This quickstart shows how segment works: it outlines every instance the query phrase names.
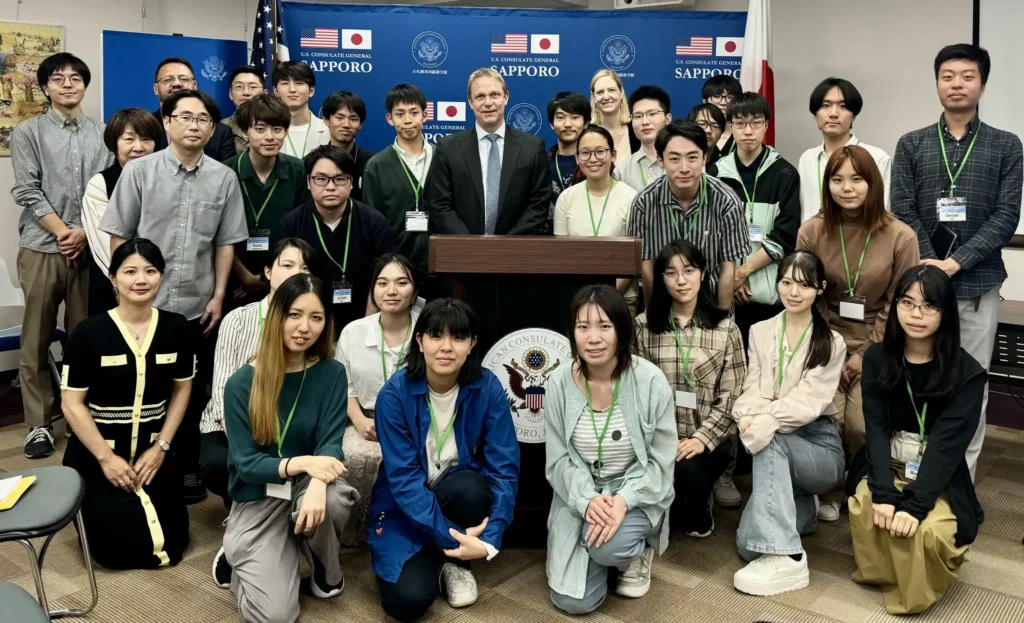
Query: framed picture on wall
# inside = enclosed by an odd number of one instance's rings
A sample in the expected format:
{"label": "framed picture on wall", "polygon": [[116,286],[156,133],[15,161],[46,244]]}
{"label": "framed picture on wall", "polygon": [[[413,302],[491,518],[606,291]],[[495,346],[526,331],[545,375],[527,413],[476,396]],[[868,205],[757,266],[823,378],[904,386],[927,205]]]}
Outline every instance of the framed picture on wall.
{"label": "framed picture on wall", "polygon": [[49,103],[38,84],[36,74],[39,64],[48,56],[65,50],[65,26],[6,21],[0,21],[0,156],[10,156],[10,140],[14,127],[23,121],[44,114],[49,109]]}

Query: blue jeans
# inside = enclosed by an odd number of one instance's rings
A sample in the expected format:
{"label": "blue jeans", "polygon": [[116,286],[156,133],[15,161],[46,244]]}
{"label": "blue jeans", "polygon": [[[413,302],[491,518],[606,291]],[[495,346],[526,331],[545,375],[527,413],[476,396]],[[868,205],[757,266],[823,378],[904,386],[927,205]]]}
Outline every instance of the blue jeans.
{"label": "blue jeans", "polygon": [[834,490],[843,476],[845,464],[842,442],[837,426],[828,416],[820,418],[789,434],[777,433],[769,444],[752,458],[752,494],[743,513],[737,533],[737,544],[740,555],[749,562],[762,554],[791,555],[803,553],[801,535],[811,533],[815,529],[816,511],[813,496],[826,494]]}

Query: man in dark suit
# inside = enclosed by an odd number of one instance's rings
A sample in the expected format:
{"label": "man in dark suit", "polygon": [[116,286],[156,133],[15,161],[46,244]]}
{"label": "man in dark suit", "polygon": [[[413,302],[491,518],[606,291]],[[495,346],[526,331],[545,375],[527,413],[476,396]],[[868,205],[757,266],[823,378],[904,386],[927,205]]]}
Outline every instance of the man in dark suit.
{"label": "man in dark suit", "polygon": [[470,76],[468,87],[469,104],[477,118],[474,128],[446,138],[438,143],[431,169],[430,203],[433,221],[439,234],[537,234],[542,232],[550,209],[551,181],[546,150],[542,138],[506,127],[504,113],[509,97],[507,86],[499,73],[491,68],[481,68]]}
{"label": "man in dark suit", "polygon": [[[161,61],[156,70],[153,90],[161,105],[172,93],[186,89],[197,90],[192,66],[188,60],[180,57],[170,57]],[[209,111],[214,118],[214,133],[203,150],[206,155],[222,163],[235,156],[234,137],[231,128],[221,123],[219,111]],[[167,148],[166,137],[162,135],[155,145],[155,152]],[[159,106],[153,113],[161,127],[163,127],[163,117]]]}

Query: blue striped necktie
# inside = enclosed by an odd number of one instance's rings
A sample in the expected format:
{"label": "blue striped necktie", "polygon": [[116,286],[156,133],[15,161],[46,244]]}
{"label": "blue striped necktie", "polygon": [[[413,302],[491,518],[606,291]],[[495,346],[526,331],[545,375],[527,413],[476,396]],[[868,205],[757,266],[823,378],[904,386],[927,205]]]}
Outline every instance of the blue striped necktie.
{"label": "blue striped necktie", "polygon": [[488,156],[486,179],[485,215],[485,234],[494,234],[499,210],[499,200],[501,165],[498,143],[499,135],[492,133],[485,136],[491,143]]}

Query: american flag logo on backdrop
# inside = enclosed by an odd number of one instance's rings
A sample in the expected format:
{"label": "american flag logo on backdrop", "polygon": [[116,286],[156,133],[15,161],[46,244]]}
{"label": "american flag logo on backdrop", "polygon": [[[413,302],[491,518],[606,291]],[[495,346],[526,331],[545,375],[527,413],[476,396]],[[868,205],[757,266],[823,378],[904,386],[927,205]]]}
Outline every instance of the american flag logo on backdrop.
{"label": "american flag logo on backdrop", "polygon": [[339,45],[339,31],[335,28],[301,28],[300,33],[300,47],[305,48],[316,48],[337,49]]}
{"label": "american flag logo on backdrop", "polygon": [[526,54],[528,50],[529,37],[525,34],[492,34],[490,50],[491,54],[512,53]]}
{"label": "american flag logo on backdrop", "polygon": [[701,36],[695,36],[688,38],[681,37],[677,39],[675,51],[677,56],[713,56],[714,41],[713,37]]}
{"label": "american flag logo on backdrop", "polygon": [[435,106],[434,102],[427,102],[425,111],[424,112],[424,122],[434,121],[435,116]]}
{"label": "american flag logo on backdrop", "polygon": [[525,388],[526,400],[525,399],[526,407],[532,411],[537,412],[543,408],[543,401],[545,393],[545,388],[534,386],[534,387]]}

